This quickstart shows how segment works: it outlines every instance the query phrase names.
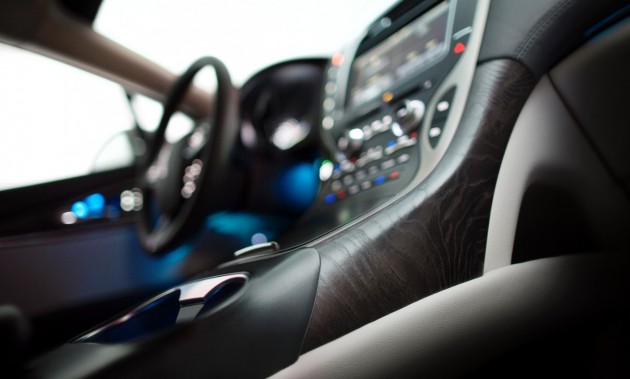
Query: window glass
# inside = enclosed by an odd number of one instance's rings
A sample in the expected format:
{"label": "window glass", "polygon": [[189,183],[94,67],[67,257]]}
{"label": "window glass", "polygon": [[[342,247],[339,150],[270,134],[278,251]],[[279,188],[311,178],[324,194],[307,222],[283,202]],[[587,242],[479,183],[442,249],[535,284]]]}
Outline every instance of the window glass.
{"label": "window glass", "polygon": [[122,133],[133,127],[133,118],[124,91],[121,86],[105,79],[35,53],[0,43],[0,190],[85,175],[94,172],[130,165],[133,159],[132,147]]}
{"label": "window glass", "polygon": [[[131,100],[136,119],[140,128],[149,132],[154,132],[157,128],[161,119],[163,111],[162,103],[141,94],[134,94]],[[170,143],[175,143],[192,131],[195,124],[194,120],[187,115],[181,112],[175,112],[171,117],[168,124],[165,135],[166,140]]]}

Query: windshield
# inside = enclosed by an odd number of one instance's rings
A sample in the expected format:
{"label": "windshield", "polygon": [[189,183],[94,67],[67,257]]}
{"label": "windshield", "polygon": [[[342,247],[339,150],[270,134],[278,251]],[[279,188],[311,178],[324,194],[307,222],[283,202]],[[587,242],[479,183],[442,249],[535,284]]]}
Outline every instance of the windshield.
{"label": "windshield", "polygon": [[243,84],[247,79],[262,68],[283,60],[295,58],[329,56],[356,37],[383,12],[397,1],[391,0],[365,0],[361,2],[332,0],[307,1],[285,0],[262,1],[256,0],[212,1],[192,0],[104,0],[94,25],[97,31],[163,66],[175,73],[183,72],[188,65],[201,56],[212,55],[222,60],[230,70],[233,82],[237,85]]}

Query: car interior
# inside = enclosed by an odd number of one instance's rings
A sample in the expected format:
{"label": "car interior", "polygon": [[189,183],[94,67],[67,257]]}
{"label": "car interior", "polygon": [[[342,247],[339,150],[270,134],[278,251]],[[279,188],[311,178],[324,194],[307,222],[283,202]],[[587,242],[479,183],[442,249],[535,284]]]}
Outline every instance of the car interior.
{"label": "car interior", "polygon": [[[1,185],[0,202],[0,376],[22,378],[306,378],[528,377],[630,378],[630,122],[630,3],[626,0],[401,0],[364,26],[360,35],[338,35],[338,50],[325,56],[294,58],[263,67],[241,84],[233,81],[229,66],[209,50],[178,74],[97,31],[93,23],[106,0],[7,0],[0,2],[0,60],[7,48],[33,53],[112,82],[119,86],[127,127],[102,146],[85,146],[106,163],[96,160],[88,174],[24,185]],[[0,125],[0,129],[28,131],[29,113],[49,112],[32,90],[19,120]],[[47,144],[54,150],[41,163],[64,151],[39,131],[28,138],[7,139],[4,146]],[[28,149],[3,152],[3,165],[29,172]],[[141,99],[157,103],[159,112],[150,129],[143,126]],[[38,75],[15,63],[5,75],[25,82]],[[170,134],[182,116],[191,127],[175,138]],[[97,132],[100,116],[80,129]],[[199,84],[200,75],[209,77],[210,89]],[[105,96],[98,89],[77,96]],[[6,100],[20,91],[8,85]],[[9,113],[12,106],[0,103],[0,113]],[[64,136],[74,132],[53,129],[48,132]],[[71,108],[54,107],[64,118]]]}

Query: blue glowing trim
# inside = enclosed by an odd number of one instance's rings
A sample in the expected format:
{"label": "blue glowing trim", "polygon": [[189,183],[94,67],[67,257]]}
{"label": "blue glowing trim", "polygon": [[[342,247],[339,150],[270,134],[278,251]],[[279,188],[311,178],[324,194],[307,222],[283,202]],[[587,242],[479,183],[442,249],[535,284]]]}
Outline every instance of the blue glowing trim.
{"label": "blue glowing trim", "polygon": [[76,217],[80,219],[84,219],[88,217],[89,213],[89,209],[88,205],[84,202],[83,201],[80,201],[73,203],[71,207],[71,211],[75,214]]}

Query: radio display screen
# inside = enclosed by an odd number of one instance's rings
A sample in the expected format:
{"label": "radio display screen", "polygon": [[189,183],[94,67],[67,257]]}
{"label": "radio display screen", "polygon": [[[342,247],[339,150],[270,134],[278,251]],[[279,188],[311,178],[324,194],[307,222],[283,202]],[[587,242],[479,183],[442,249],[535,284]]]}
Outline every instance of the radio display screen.
{"label": "radio display screen", "polygon": [[448,46],[446,39],[448,20],[448,2],[442,2],[417,19],[408,24],[377,45],[355,59],[352,65],[351,74],[352,81],[347,104],[349,108],[358,107],[375,99],[408,77],[425,69],[446,53]]}

